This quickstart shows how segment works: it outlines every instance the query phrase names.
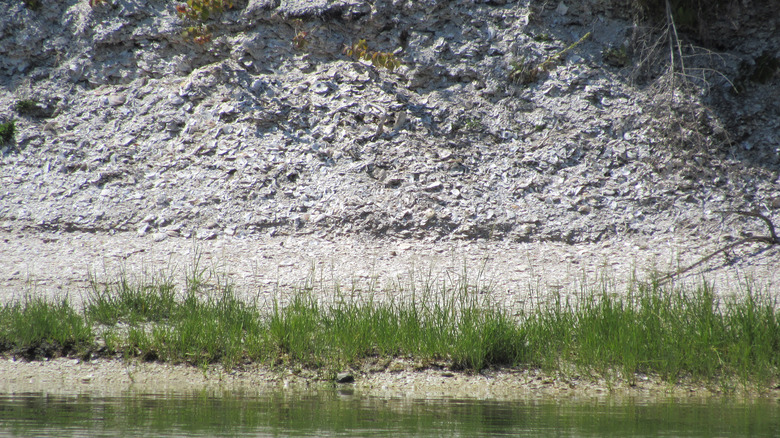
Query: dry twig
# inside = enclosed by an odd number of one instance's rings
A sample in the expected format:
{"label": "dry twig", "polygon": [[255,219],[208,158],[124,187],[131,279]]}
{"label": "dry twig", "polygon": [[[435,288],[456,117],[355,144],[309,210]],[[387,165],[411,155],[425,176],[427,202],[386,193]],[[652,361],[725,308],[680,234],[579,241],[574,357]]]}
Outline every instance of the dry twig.
{"label": "dry twig", "polygon": [[719,254],[730,250],[745,243],[765,243],[769,245],[780,245],[780,241],[777,236],[774,226],[771,220],[757,211],[752,212],[741,210],[721,210],[717,213],[731,213],[751,217],[755,217],[762,220],[767,224],[769,231],[769,236],[750,236],[731,243],[711,253],[685,268],[665,275],[657,280],[659,285],[670,280],[674,277],[683,274],[704,263]]}

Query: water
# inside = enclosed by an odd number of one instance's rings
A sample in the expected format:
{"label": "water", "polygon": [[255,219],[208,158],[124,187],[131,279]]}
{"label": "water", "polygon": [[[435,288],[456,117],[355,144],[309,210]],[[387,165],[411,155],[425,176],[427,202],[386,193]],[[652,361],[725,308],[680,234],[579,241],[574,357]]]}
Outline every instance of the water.
{"label": "water", "polygon": [[438,399],[432,400],[408,400],[379,398],[339,393],[333,389],[300,393],[284,392],[256,395],[234,393],[175,395],[128,394],[124,396],[101,397],[92,395],[0,394],[0,435],[45,437],[86,436],[328,436],[392,437],[409,436],[441,437],[518,436],[593,437],[611,436],[656,437],[735,437],[780,436],[780,404],[775,400],[740,402],[724,400],[649,403],[626,399],[620,401],[607,399],[585,402],[538,400],[507,402]]}

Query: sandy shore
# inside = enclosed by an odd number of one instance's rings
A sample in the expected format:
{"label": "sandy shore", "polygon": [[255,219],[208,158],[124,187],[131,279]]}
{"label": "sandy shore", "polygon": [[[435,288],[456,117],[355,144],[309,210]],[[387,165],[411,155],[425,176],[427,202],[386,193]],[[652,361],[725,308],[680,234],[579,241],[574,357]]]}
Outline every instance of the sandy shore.
{"label": "sandy shore", "polygon": [[301,391],[323,388],[334,388],[342,392],[363,394],[367,396],[403,399],[460,398],[491,400],[515,400],[533,398],[548,398],[578,400],[605,397],[624,397],[639,398],[649,401],[673,398],[697,399],[717,397],[760,398],[780,399],[780,389],[774,388],[758,391],[736,383],[725,385],[705,385],[689,382],[672,385],[652,376],[638,375],[632,385],[622,380],[582,375],[574,371],[568,375],[550,375],[537,370],[514,369],[473,374],[453,372],[435,367],[419,368],[415,364],[399,360],[389,360],[378,368],[375,364],[350,372],[355,382],[340,384],[305,370],[275,369],[252,365],[242,370],[225,371],[219,364],[205,369],[199,367],[110,359],[87,361],[71,358],[60,358],[41,361],[27,362],[6,357],[0,360],[0,393],[86,394],[109,396],[140,394],[239,393],[248,395],[279,391]]}

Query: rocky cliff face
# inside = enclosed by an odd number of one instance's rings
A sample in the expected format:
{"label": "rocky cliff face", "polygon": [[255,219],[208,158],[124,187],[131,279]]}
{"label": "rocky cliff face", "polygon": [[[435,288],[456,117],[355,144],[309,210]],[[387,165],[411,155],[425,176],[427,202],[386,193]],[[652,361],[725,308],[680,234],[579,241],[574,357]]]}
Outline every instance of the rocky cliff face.
{"label": "rocky cliff face", "polygon": [[[780,207],[780,31],[770,4],[730,15],[709,27],[729,36],[717,40],[695,31],[672,39],[675,65],[670,67],[669,32],[633,18],[631,10],[596,0],[575,5],[519,1],[243,1],[203,22],[183,18],[169,0],[43,1],[4,0],[8,10],[0,22],[0,123],[15,120],[15,138],[0,146],[0,225],[6,229],[114,231],[133,230],[156,237],[294,233],[363,233],[404,237],[478,237],[527,241],[593,242],[614,235],[663,233],[683,229],[700,236],[760,229],[761,224],[726,221],[718,209],[757,209],[774,218]],[[368,50],[394,57],[402,66],[392,70],[345,54],[343,48],[365,38]],[[530,79],[520,74],[529,69],[538,76]]]}

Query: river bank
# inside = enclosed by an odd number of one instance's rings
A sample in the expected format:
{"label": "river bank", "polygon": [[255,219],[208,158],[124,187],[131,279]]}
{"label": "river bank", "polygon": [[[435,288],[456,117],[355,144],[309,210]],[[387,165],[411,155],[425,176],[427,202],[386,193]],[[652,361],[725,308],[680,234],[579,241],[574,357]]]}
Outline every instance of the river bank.
{"label": "river bank", "polygon": [[282,390],[305,391],[322,387],[338,389],[347,393],[355,392],[369,396],[404,399],[456,398],[490,400],[552,399],[579,401],[609,397],[613,400],[628,398],[647,401],[675,399],[754,399],[759,398],[780,399],[780,391],[776,387],[759,389],[743,386],[737,382],[727,386],[705,385],[694,381],[673,385],[651,376],[643,376],[632,386],[618,379],[608,381],[602,378],[577,375],[562,376],[534,370],[513,370],[493,371],[482,374],[453,373],[434,369],[416,370],[410,365],[398,365],[397,370],[356,374],[355,383],[341,384],[313,379],[290,371],[254,366],[241,371],[226,372],[218,365],[205,370],[192,366],[106,359],[87,361],[71,358],[64,358],[29,362],[2,357],[0,361],[0,375],[4,376],[0,386],[0,392],[6,394],[35,393],[69,395],[85,394],[111,396],[136,393],[145,394],[182,394],[201,393],[218,394],[229,392],[252,394]]}
{"label": "river bank", "polygon": [[[705,272],[693,271],[693,289],[683,281],[663,287],[638,279],[636,269],[629,272],[634,280],[603,275],[595,286],[584,282],[561,285],[553,262],[522,292],[500,289],[515,282],[485,275],[507,261],[498,256],[483,261],[480,273],[470,274],[468,261],[460,260],[450,271],[432,263],[422,276],[403,279],[375,276],[369,281],[347,275],[349,266],[342,266],[329,281],[298,277],[297,286],[255,290],[229,283],[232,277],[210,265],[186,265],[177,271],[146,271],[145,284],[126,269],[124,276],[91,280],[91,287],[58,294],[65,307],[57,307],[35,290],[5,295],[3,311],[4,343],[13,354],[3,361],[10,391],[51,384],[76,388],[91,384],[141,389],[156,374],[170,381],[171,388],[263,386],[332,384],[337,374],[347,373],[356,387],[371,391],[422,391],[441,395],[478,394],[482,397],[507,397],[511,394],[583,394],[621,393],[761,396],[775,392],[773,354],[762,356],[765,346],[771,349],[777,299],[770,265],[757,263],[771,248],[730,265],[703,265]],[[56,314],[53,321],[72,321],[71,326],[55,326],[39,340],[23,341],[49,325],[45,312]],[[712,288],[709,273],[738,279]],[[60,342],[58,332],[84,335]],[[185,289],[177,289],[175,278],[184,279]],[[750,282],[745,277],[747,267],[754,267]],[[68,296],[82,297],[71,305]],[[345,326],[343,333],[327,328]],[[354,338],[366,340],[351,347]],[[29,313],[31,305],[43,310]],[[56,358],[64,352],[72,357]]]}

